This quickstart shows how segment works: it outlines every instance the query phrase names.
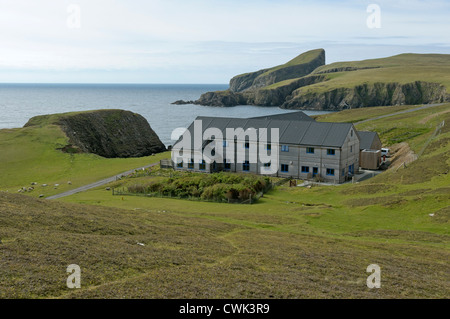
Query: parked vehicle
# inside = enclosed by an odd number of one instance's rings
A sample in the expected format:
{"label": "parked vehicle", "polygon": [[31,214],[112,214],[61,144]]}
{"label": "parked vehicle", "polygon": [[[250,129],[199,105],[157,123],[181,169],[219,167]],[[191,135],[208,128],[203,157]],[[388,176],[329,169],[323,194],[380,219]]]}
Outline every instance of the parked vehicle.
{"label": "parked vehicle", "polygon": [[381,148],[381,155],[382,157],[387,156],[385,157],[390,157],[390,149],[388,148]]}

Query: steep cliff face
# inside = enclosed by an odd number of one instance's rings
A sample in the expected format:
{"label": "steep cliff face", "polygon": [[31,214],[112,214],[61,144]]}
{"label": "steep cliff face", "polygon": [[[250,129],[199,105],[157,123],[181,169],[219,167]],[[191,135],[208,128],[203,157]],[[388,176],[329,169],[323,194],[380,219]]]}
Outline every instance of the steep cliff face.
{"label": "steep cliff face", "polygon": [[129,111],[119,110],[99,110],[77,113],[73,113],[54,115],[39,116],[31,119],[25,126],[39,125],[39,123],[55,124],[60,126],[69,139],[69,145],[62,149],[96,154],[108,158],[118,158],[139,157],[146,156],[167,150],[156,134],[151,128],[147,120],[140,115]]}
{"label": "steep cliff face", "polygon": [[435,103],[440,103],[450,101],[450,95],[446,92],[446,88],[442,85],[438,83],[432,83],[420,81],[405,84],[393,83],[381,83],[367,84],[367,83],[350,88],[339,88],[324,92],[303,92],[301,88],[293,92],[281,106],[281,108],[290,109],[343,110],[343,109],[364,107],[377,106],[402,105],[409,105]]}
{"label": "steep cliff face", "polygon": [[252,87],[254,83],[256,78],[269,70],[270,69],[265,69],[254,72],[253,72],[240,75],[233,77],[230,81],[230,90],[234,92],[241,92],[246,90]]}
{"label": "steep cliff face", "polygon": [[275,67],[269,69],[265,69],[254,72],[236,76],[230,80],[230,90],[234,92],[240,92],[252,90],[257,90],[271,85],[275,83],[291,79],[299,78],[308,75],[318,67],[325,64],[325,51],[322,49],[317,49],[306,52],[298,56],[285,64]]}
{"label": "steep cliff face", "polygon": [[[243,92],[235,92],[231,90],[203,93],[199,100],[190,102],[200,105],[224,107],[242,105],[271,106],[279,106],[286,102],[286,97],[290,95],[295,90],[299,88],[321,82],[326,81],[326,77],[319,75],[321,76],[309,76],[284,82],[279,85],[266,87],[258,90],[246,90]],[[181,104],[178,100],[175,104]]]}

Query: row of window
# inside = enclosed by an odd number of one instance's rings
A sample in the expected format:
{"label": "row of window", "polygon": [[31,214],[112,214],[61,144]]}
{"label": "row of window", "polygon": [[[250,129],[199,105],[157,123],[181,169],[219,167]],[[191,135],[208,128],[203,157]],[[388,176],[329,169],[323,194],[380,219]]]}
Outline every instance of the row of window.
{"label": "row of window", "polygon": [[[307,147],[309,148],[306,148],[306,153],[309,154],[314,154],[315,152],[315,148],[311,147]],[[281,145],[281,152],[289,152],[289,146],[287,145]],[[327,149],[327,155],[335,155],[335,149]],[[266,144],[265,150],[271,150],[271,144]],[[244,148],[249,149],[249,144],[247,141],[244,145]],[[225,147],[227,145],[225,141],[224,144]],[[352,150],[352,145],[351,147],[351,152]]]}
{"label": "row of window", "polygon": [[[281,172],[284,173],[288,173],[289,171],[289,165],[287,164],[281,164]],[[243,171],[250,171],[250,165],[249,161],[245,161],[243,164]],[[206,164],[204,160],[202,160],[199,164],[199,170],[206,170]],[[333,169],[326,169],[326,175],[329,176],[334,176],[335,174],[335,170]],[[301,167],[301,172],[304,173],[310,173],[310,167],[304,166]],[[188,169],[194,169],[194,161],[192,158],[188,164]],[[227,170],[231,169],[231,163],[228,163],[224,161],[224,168]],[[318,167],[313,167],[312,173],[314,175],[318,174]],[[271,167],[271,163],[265,163],[264,166],[265,168],[269,168]],[[177,167],[182,168],[183,166],[183,162],[179,162],[178,164],[177,162]]]}
{"label": "row of window", "polygon": [[[306,148],[306,153],[309,154],[314,154],[315,152],[315,148],[313,147],[310,147]],[[289,146],[287,145],[281,145],[281,152],[289,152]],[[327,149],[327,155],[335,155],[335,149]],[[249,142],[245,142],[244,144],[244,148],[247,149],[251,148],[250,147],[250,143]],[[271,144],[266,144],[265,149],[266,150],[271,150]],[[228,142],[227,141],[223,141],[223,147],[227,147],[228,146]],[[353,147],[351,145],[351,153]]]}
{"label": "row of window", "polygon": [[[333,169],[328,169],[327,167],[326,171],[326,175],[329,176],[334,176],[335,174],[335,170]],[[304,166],[301,167],[301,172],[304,173],[310,173],[310,167]],[[313,167],[312,172],[313,176],[317,175],[318,173],[318,167]]]}

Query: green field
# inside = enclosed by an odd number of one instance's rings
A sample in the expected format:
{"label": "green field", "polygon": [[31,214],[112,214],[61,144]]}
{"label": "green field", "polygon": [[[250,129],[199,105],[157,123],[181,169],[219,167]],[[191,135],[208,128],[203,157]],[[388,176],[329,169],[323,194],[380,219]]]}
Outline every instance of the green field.
{"label": "green field", "polygon": [[[393,147],[395,143],[408,143],[415,153],[423,152],[422,156],[405,168],[392,169],[361,183],[335,186],[315,186],[311,188],[282,186],[266,194],[254,205],[208,203],[175,199],[114,196],[103,187],[55,201],[38,200],[29,196],[0,192],[0,298],[29,298],[448,298],[450,291],[449,279],[450,237],[449,228],[450,206],[450,132],[448,123],[431,141],[436,126],[444,120],[450,124],[450,104],[363,123],[356,128],[377,131],[386,146]],[[152,161],[148,158],[116,161],[98,158],[97,168],[84,173],[90,164],[89,155],[80,155],[76,170],[62,170],[68,159],[53,149],[62,139],[52,126],[39,133],[21,129],[0,131],[1,162],[9,161],[10,169],[0,171],[2,189],[14,189],[33,178],[40,182],[73,179],[80,173],[80,183],[105,175],[112,175]],[[344,122],[361,120],[410,108],[410,106],[377,108],[350,110],[323,116],[317,120]],[[77,263],[82,268],[82,288],[75,291],[66,288],[66,266]],[[367,267],[370,263],[381,266],[381,289],[370,289],[366,287]],[[4,149],[25,153],[19,145],[35,146],[21,162],[4,155]],[[35,158],[35,166],[25,158]],[[53,134],[60,139],[56,144],[52,138]],[[21,142],[14,145],[13,136]],[[58,168],[56,174],[50,167]],[[26,171],[17,173],[20,167]],[[55,164],[49,167],[48,160]]]}
{"label": "green field", "polygon": [[348,67],[358,68],[354,71],[326,73],[324,74],[331,76],[329,81],[309,86],[307,90],[318,91],[325,91],[336,88],[347,87],[353,87],[365,83],[387,82],[386,79],[390,82],[397,82],[401,84],[410,83],[416,81],[423,81],[443,84],[449,91],[450,87],[450,55],[436,54],[401,54],[396,56],[385,58],[368,60],[347,62],[340,62],[329,64],[318,68],[311,74],[314,75],[329,70]]}
{"label": "green field", "polygon": [[[36,197],[40,195],[50,196],[106,178],[119,174],[128,170],[158,162],[163,158],[170,158],[170,152],[163,153],[141,158],[122,158],[108,159],[92,154],[71,154],[56,150],[68,144],[67,138],[57,125],[45,125],[14,129],[0,129],[0,190],[15,193],[22,187],[31,187],[31,183],[38,183],[33,191],[28,194]],[[54,189],[55,184],[59,184],[58,189]],[[41,187],[45,183],[48,187]]]}

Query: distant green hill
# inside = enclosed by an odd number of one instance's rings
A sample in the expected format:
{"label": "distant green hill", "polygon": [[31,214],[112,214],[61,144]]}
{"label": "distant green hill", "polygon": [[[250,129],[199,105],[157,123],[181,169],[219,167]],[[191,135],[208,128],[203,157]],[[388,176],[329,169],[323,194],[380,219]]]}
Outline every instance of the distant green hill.
{"label": "distant green hill", "polygon": [[289,109],[340,110],[354,108],[375,106],[408,105],[449,102],[450,98],[449,90],[450,86],[450,55],[444,54],[402,54],[386,58],[347,62],[339,62],[325,65],[325,50],[319,49],[306,52],[285,64],[276,67],[239,75],[231,79],[229,90],[205,93],[196,101],[188,101],[196,104],[214,106],[232,106],[245,104],[263,106],[278,106]]}

